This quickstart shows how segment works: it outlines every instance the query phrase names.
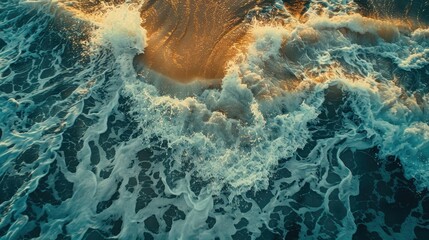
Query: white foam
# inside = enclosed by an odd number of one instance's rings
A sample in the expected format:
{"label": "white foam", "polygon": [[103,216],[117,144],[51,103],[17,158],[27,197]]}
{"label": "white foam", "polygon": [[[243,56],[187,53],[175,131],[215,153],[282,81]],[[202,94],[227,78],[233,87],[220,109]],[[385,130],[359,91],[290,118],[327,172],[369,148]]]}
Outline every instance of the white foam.
{"label": "white foam", "polygon": [[138,53],[143,53],[144,48],[147,46],[146,39],[146,30],[140,26],[143,20],[141,19],[138,5],[132,5],[124,4],[118,6],[108,7],[102,15],[97,17],[101,19],[96,22],[97,27],[95,31],[93,31],[93,36],[91,40],[91,43],[105,47],[111,47],[113,52],[117,57],[125,53],[135,54]]}
{"label": "white foam", "polygon": [[345,28],[350,29],[351,31],[363,34],[369,33],[381,38],[382,39],[390,42],[395,40],[399,38],[399,31],[398,27],[391,23],[379,20],[364,17],[358,14],[351,15],[347,15],[337,16],[331,18],[323,17],[316,17],[310,18],[307,24],[312,27],[318,29],[322,30],[328,28],[332,28],[336,29]]}

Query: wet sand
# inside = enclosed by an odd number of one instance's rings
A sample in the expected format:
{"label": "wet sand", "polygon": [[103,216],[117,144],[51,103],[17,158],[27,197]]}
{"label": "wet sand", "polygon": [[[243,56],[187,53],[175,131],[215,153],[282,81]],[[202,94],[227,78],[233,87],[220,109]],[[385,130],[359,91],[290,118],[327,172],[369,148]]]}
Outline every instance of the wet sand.
{"label": "wet sand", "polygon": [[245,18],[248,12],[263,1],[241,0],[225,0],[211,1],[189,0],[177,0],[155,1],[147,1],[143,7],[141,16],[144,20],[143,26],[148,32],[148,46],[145,50],[145,53],[138,57],[138,61],[161,74],[181,82],[188,82],[198,79],[218,79],[224,76],[226,64],[239,50],[243,48],[250,37],[248,33],[248,25]]}

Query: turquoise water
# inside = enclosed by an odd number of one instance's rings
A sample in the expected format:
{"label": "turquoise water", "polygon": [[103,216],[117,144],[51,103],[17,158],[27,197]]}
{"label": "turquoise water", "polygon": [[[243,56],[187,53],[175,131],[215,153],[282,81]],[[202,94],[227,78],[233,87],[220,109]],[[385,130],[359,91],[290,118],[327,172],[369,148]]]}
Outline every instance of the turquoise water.
{"label": "turquoise water", "polygon": [[[425,24],[427,2],[422,3],[408,12],[420,25],[410,29],[384,21],[376,21],[362,17],[382,7],[376,2],[310,0],[305,9],[307,21],[303,22],[291,16],[280,1],[275,1],[260,12],[252,27],[254,41],[241,57],[232,61],[220,89],[198,86],[162,88],[141,69],[135,70],[132,60],[146,48],[146,33],[142,26],[137,4],[119,4],[114,7],[104,7],[98,18],[83,19],[52,1],[0,1],[0,233],[1,239],[429,239],[429,94],[429,31]],[[282,24],[272,24],[267,18],[278,19]],[[392,4],[392,16],[401,7]]]}

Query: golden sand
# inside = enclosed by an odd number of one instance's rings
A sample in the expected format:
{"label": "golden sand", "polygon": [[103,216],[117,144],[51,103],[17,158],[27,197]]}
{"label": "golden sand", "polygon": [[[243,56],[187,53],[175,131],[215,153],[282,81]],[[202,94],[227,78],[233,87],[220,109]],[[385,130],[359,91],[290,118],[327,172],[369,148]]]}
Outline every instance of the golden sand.
{"label": "golden sand", "polygon": [[188,82],[198,79],[216,79],[224,76],[226,64],[245,44],[249,37],[248,26],[245,22],[246,14],[259,3],[254,0],[221,0],[209,1],[197,0],[165,0],[161,1],[148,1],[143,7],[141,15],[144,20],[143,26],[148,32],[148,46],[143,54],[137,58],[150,68],[173,79],[183,82]]}
{"label": "golden sand", "polygon": [[[148,45],[144,54],[138,57],[138,61],[155,71],[175,80],[186,83],[198,79],[219,79],[224,76],[227,63],[240,51],[246,48],[251,39],[249,31],[249,25],[245,18],[248,12],[254,8],[270,1],[271,0],[215,0],[211,1],[197,0],[168,0],[158,1],[150,0],[142,8],[143,27],[148,31]],[[299,17],[306,11],[309,1],[305,0],[292,0],[284,4],[294,16]]]}

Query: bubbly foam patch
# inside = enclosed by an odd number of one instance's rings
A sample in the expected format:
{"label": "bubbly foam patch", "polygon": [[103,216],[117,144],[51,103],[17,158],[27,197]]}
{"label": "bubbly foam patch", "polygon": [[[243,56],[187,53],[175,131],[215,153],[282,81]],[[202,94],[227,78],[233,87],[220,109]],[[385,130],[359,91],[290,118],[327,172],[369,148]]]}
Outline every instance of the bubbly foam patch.
{"label": "bubbly foam patch", "polygon": [[93,34],[91,42],[96,45],[106,47],[110,46],[116,56],[128,51],[132,54],[139,53],[143,53],[144,48],[147,46],[146,30],[140,27],[143,21],[139,13],[139,5],[129,5],[125,4],[114,7],[109,7],[105,10],[106,12],[98,17],[100,20],[96,23],[97,27]]}

